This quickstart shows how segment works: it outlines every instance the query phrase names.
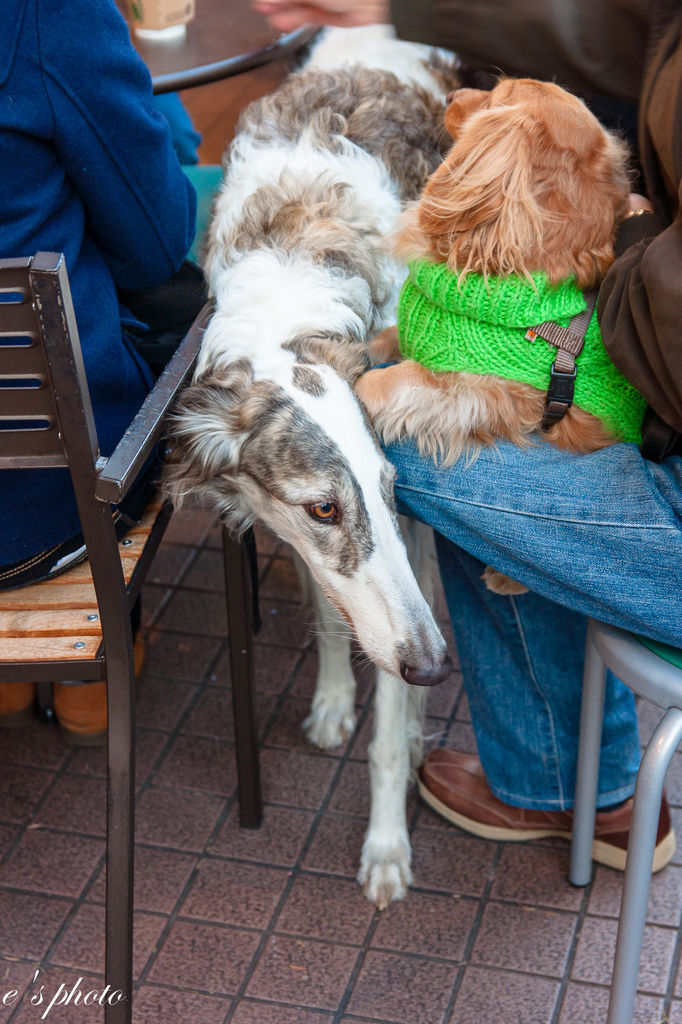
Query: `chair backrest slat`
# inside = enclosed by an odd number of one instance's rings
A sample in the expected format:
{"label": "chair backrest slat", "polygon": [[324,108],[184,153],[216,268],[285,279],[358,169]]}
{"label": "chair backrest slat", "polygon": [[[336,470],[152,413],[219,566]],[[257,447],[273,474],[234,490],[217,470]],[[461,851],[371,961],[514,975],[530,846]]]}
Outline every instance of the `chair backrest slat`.
{"label": "chair backrest slat", "polygon": [[75,319],[63,256],[52,253],[40,253],[31,259],[0,260],[0,468],[44,467],[74,465],[69,436],[77,438],[77,452],[87,466],[97,458],[97,442]]}

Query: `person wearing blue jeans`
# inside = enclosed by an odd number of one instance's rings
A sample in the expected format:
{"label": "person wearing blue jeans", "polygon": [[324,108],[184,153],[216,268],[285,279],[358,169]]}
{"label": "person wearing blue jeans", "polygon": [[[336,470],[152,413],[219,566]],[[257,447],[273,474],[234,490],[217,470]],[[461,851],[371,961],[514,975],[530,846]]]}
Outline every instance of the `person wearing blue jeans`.
{"label": "person wearing blue jeans", "polygon": [[[433,751],[422,770],[421,794],[445,816],[478,835],[512,839],[557,833],[569,835],[575,781],[586,615],[682,647],[682,457],[673,456],[658,464],[643,459],[635,445],[619,444],[582,457],[560,450],[538,437],[536,445],[522,450],[506,441],[485,449],[471,466],[463,460],[448,468],[439,467],[408,442],[389,444],[385,452],[397,468],[396,491],[399,511],[430,524],[436,532],[439,563],[471,713],[483,774],[472,756],[449,750]],[[622,868],[640,749],[633,692],[608,673],[597,807],[611,810],[597,814],[597,838],[611,832],[604,862]],[[526,594],[504,597],[488,590],[481,577],[486,565],[492,565],[530,589]],[[666,839],[672,856],[670,820],[665,808],[659,831],[659,847]],[[521,818],[512,808],[528,809]]]}
{"label": "person wearing blue jeans", "polygon": [[[682,15],[678,0],[634,0],[625,6],[608,0],[492,0],[440,0],[416,5],[412,0],[253,0],[279,31],[290,31],[305,22],[351,26],[379,22],[392,22],[399,37],[453,49],[469,67],[552,80],[577,92],[602,115],[610,114],[623,131],[637,116],[641,181],[631,199],[631,214],[617,230],[616,259],[599,291],[598,314],[603,340],[615,365],[648,401],[641,448],[621,443],[584,457],[560,451],[543,440],[523,450],[503,441],[483,450],[475,462],[439,467],[407,442],[388,445],[385,451],[397,468],[396,494],[400,511],[430,524],[436,531],[439,561],[480,757],[443,747],[430,753],[420,772],[420,794],[438,813],[476,835],[519,840],[549,835],[570,836],[587,615],[677,646],[682,646],[682,155]],[[608,676],[594,857],[623,869],[640,751],[633,695],[621,682]],[[504,597],[487,590],[480,576],[487,564],[527,586],[529,593]],[[654,867],[663,867],[675,850],[666,801],[661,808]]]}

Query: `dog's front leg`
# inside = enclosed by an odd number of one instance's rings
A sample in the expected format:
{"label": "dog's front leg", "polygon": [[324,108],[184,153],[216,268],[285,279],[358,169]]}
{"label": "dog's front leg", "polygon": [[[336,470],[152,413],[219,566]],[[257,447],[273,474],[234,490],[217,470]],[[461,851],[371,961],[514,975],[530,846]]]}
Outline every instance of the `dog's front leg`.
{"label": "dog's front leg", "polygon": [[315,611],[318,655],[318,670],[315,690],[310,713],[303,723],[303,728],[308,739],[315,745],[324,749],[340,746],[352,733],[357,723],[354,704],[356,684],[351,665],[350,629],[325,597],[317,583],[311,577],[309,581],[311,599]]}
{"label": "dog's front leg", "polygon": [[358,879],[368,899],[383,909],[395,900],[404,898],[412,877],[410,867],[411,856],[405,809],[406,793],[410,770],[410,760],[407,737],[408,685],[401,679],[379,669],[377,676],[377,685],[373,739],[369,747],[369,762],[371,797],[370,821],[363,846]]}
{"label": "dog's front leg", "polygon": [[[411,881],[411,851],[406,821],[406,793],[410,775],[421,764],[423,751],[423,728],[428,690],[422,687],[410,687],[402,679],[378,670],[375,703],[374,735],[369,751],[371,801],[370,820],[363,847],[358,878],[368,898],[383,910],[391,901],[403,898]],[[437,564],[432,531],[422,524],[401,516],[400,524],[410,563],[425,597],[431,604]]]}
{"label": "dog's front leg", "polygon": [[[423,595],[429,605],[433,607],[435,581],[438,577],[438,565],[433,532],[431,528],[416,520],[400,515],[399,522],[409,561]],[[409,752],[411,775],[416,776],[417,770],[423,761],[424,737],[424,725],[428,696],[428,688],[408,685],[408,699],[406,721],[406,734]]]}

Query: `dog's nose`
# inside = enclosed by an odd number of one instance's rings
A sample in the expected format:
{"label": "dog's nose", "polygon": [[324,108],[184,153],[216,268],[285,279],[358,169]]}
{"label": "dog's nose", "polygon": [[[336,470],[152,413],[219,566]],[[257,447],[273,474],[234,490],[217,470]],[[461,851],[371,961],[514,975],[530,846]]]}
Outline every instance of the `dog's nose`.
{"label": "dog's nose", "polygon": [[450,91],[446,96],[445,101],[445,105],[448,106],[455,100],[457,93],[456,91]]}
{"label": "dog's nose", "polygon": [[433,686],[443,681],[451,674],[453,667],[451,660],[448,654],[446,653],[443,660],[440,664],[427,667],[421,667],[411,666],[403,662],[400,669],[402,677],[408,684],[422,686]]}

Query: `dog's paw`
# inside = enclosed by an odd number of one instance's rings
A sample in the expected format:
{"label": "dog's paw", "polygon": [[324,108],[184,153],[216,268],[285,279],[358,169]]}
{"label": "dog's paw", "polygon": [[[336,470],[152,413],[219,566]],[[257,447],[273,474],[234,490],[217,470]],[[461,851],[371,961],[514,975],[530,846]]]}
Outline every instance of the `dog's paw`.
{"label": "dog's paw", "polygon": [[391,902],[405,898],[408,886],[412,883],[412,873],[410,867],[410,849],[407,841],[389,847],[381,846],[366,839],[362,852],[360,868],[357,878],[367,899],[383,911]]}
{"label": "dog's paw", "polygon": [[390,326],[374,337],[368,344],[368,352],[371,364],[375,366],[382,363],[399,360],[402,358],[399,343],[397,326]]}
{"label": "dog's paw", "polygon": [[501,572],[495,570],[488,566],[482,574],[482,578],[487,588],[493,592],[504,596],[524,594],[528,592],[528,588]]}
{"label": "dog's paw", "polygon": [[303,730],[309,742],[322,749],[329,749],[340,746],[353,734],[357,720],[352,699],[343,697],[337,700],[314,700],[312,705],[311,712],[303,723]]}
{"label": "dog's paw", "polygon": [[375,369],[359,377],[354,384],[355,393],[363,404],[371,420],[387,406],[391,394],[393,377],[392,371],[395,367],[387,367],[380,369]]}

